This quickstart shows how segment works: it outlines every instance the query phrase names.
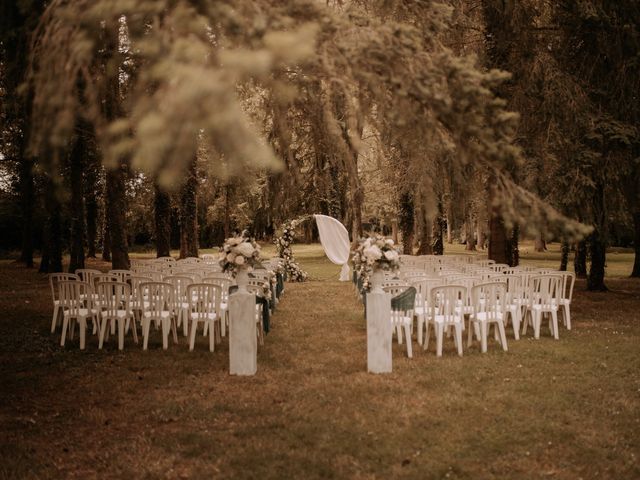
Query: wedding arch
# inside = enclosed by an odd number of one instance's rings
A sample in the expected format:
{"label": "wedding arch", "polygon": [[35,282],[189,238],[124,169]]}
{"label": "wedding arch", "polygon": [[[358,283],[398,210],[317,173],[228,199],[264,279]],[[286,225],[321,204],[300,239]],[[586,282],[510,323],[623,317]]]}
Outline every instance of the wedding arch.
{"label": "wedding arch", "polygon": [[332,263],[342,266],[339,281],[349,281],[349,268],[350,242],[347,230],[341,222],[330,216],[317,214],[313,215],[306,215],[284,223],[280,230],[280,234],[275,240],[277,256],[284,260],[284,268],[290,281],[302,282],[308,278],[308,273],[301,269],[293,254],[292,245],[295,239],[295,229],[309,219],[314,218],[319,232],[320,240],[326,255]]}

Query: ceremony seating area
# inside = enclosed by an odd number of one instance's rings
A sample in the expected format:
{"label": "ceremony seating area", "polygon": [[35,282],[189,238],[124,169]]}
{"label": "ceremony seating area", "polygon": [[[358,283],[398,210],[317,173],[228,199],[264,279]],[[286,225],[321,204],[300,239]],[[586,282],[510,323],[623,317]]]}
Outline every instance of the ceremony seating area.
{"label": "ceremony seating area", "polygon": [[[52,302],[51,334],[60,327],[60,343],[63,347],[68,339],[73,339],[78,325],[81,351],[86,348],[88,332],[97,339],[97,349],[102,349],[110,335],[117,335],[118,349],[124,350],[125,336],[130,334],[134,343],[138,345],[138,331],[142,336],[142,349],[147,351],[150,336],[157,330],[161,334],[163,350],[169,349],[169,343],[179,344],[179,336],[184,337],[189,349],[194,350],[198,332],[208,338],[209,349],[212,353],[229,330],[229,294],[237,287],[231,274],[223,273],[217,255],[205,254],[200,257],[193,257],[177,260],[169,256],[150,260],[132,260],[130,270],[111,270],[105,273],[95,269],[78,269],[73,273],[55,273],[48,276]],[[256,296],[255,316],[256,322],[256,335],[261,346],[270,327],[270,319],[285,288],[280,270],[281,258],[272,258],[250,273],[248,291]]]}
{"label": "ceremony seating area", "polygon": [[[515,341],[528,332],[528,327],[532,327],[534,339],[539,339],[545,321],[550,336],[559,340],[559,316],[566,329],[571,330],[571,303],[575,281],[575,274],[571,272],[524,266],[513,268],[489,260],[467,255],[433,256],[416,256],[402,255],[400,259],[400,272],[384,272],[383,289],[393,296],[391,321],[395,329],[398,343],[406,342],[408,358],[413,356],[412,338],[415,334],[417,344],[428,350],[431,331],[436,335],[436,356],[442,356],[445,335],[452,336],[458,354],[463,355],[462,333],[466,331],[468,349],[477,340],[483,353],[487,351],[491,326],[495,339],[504,351],[508,350],[507,329]],[[362,298],[364,281],[361,276],[353,275],[357,294]],[[408,305],[405,298],[398,307],[398,296],[410,291],[415,291],[412,304]]]}

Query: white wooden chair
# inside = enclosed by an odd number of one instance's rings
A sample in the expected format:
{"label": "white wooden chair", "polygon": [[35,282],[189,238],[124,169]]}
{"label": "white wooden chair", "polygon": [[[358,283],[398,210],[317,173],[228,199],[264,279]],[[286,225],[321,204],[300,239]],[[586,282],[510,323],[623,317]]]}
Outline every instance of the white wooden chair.
{"label": "white wooden chair", "polygon": [[171,284],[163,282],[148,282],[140,284],[140,303],[142,306],[142,314],[141,318],[143,338],[143,350],[147,350],[151,323],[153,321],[161,326],[162,330],[163,345],[163,349],[167,350],[169,332],[172,331],[174,343],[178,343],[175,320],[172,316],[171,305],[173,292],[173,288]]}
{"label": "white wooden chair", "polygon": [[97,285],[97,299],[100,306],[99,325],[99,349],[102,349],[106,334],[108,325],[112,325],[111,330],[113,330],[117,323],[118,337],[118,349],[123,351],[124,345],[124,337],[126,328],[130,327],[133,333],[133,337],[136,344],[138,343],[137,328],[135,319],[131,305],[131,286],[123,282],[99,282]]}
{"label": "white wooden chair", "polygon": [[54,333],[57,325],[62,313],[60,306],[59,295],[59,282],[64,281],[79,281],[78,275],[70,273],[54,273],[49,275],[49,283],[51,291],[53,304],[53,313],[51,325],[51,333]]}
{"label": "white wooden chair", "polygon": [[426,328],[426,335],[423,348],[427,351],[430,337],[430,326],[433,325],[436,338],[436,353],[438,357],[442,356],[444,331],[448,327],[453,327],[455,331],[455,336],[454,338],[458,353],[461,357],[463,353],[462,346],[462,333],[464,318],[462,306],[467,293],[465,287],[461,285],[449,285],[447,286],[439,286],[432,289],[430,299],[430,313],[427,319]]}
{"label": "white wooden chair", "polygon": [[220,316],[219,312],[222,292],[220,287],[212,284],[198,283],[200,284],[192,284],[187,287],[187,295],[189,306],[186,319],[189,323],[189,350],[193,351],[195,345],[195,341],[198,325],[202,323],[208,326],[209,336],[209,349],[212,353],[215,349],[216,335],[218,330],[215,325],[220,323]]}
{"label": "white wooden chair", "polygon": [[[562,294],[561,290],[562,284],[562,276],[558,275],[550,275],[539,275],[531,277],[529,281],[530,295],[530,316],[534,331],[534,338],[539,339],[542,320],[545,314],[550,316],[549,325],[552,334],[556,340],[559,338],[557,315],[559,308]],[[528,323],[525,318],[522,328],[522,333],[526,334]]]}
{"label": "white wooden chair", "polygon": [[178,328],[182,326],[184,336],[188,337],[188,321],[186,319],[189,307],[189,302],[187,294],[187,287],[194,282],[191,277],[184,275],[173,275],[164,277],[164,282],[170,283],[174,290],[171,303],[171,308]]}
{"label": "white wooden chair", "polygon": [[575,274],[571,272],[561,272],[562,282],[561,288],[560,303],[561,310],[563,314],[563,322],[568,330],[571,330],[571,320],[570,309],[575,281]]}
{"label": "white wooden chair", "polygon": [[500,282],[480,283],[472,288],[472,293],[474,312],[469,318],[468,342],[468,346],[471,346],[473,334],[476,329],[472,328],[472,324],[477,324],[479,328],[482,354],[487,352],[487,339],[489,327],[493,324],[499,333],[498,338],[505,352],[508,349],[504,324],[506,313],[506,295],[507,287],[506,283]]}
{"label": "white wooden chair", "polygon": [[84,351],[86,343],[86,335],[87,319],[91,318],[96,323],[99,313],[99,311],[93,307],[93,288],[91,284],[78,281],[61,281],[58,283],[59,289],[59,299],[60,305],[63,315],[63,322],[61,340],[61,346],[65,346],[67,331],[69,331],[72,340],[74,328],[76,321],[79,325],[80,335],[80,349]]}

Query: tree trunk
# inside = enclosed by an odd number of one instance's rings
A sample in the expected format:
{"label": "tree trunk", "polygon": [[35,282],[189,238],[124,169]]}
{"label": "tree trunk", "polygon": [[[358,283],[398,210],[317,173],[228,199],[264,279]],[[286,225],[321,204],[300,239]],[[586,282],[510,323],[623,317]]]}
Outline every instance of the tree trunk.
{"label": "tree trunk", "polygon": [[225,240],[231,236],[230,213],[231,206],[230,203],[230,194],[231,194],[230,190],[231,188],[229,184],[224,186],[225,204],[225,208],[223,222],[224,236]]}
{"label": "tree trunk", "polygon": [[509,264],[510,266],[515,267],[519,265],[519,224],[516,223],[511,233],[510,250],[511,248],[511,256]]}
{"label": "tree trunk", "polygon": [[591,261],[589,273],[587,280],[587,289],[591,291],[606,291],[608,290],[604,282],[606,259],[606,246],[602,240],[600,233],[597,229],[591,234],[589,241],[589,246]]}
{"label": "tree trunk", "polygon": [[413,255],[414,229],[415,217],[413,199],[411,193],[407,192],[403,192],[400,197],[399,214],[398,223],[402,235],[403,253],[409,255]]}
{"label": "tree trunk", "polygon": [[424,218],[420,226],[420,244],[416,255],[433,255],[432,240],[432,228],[431,223],[428,219]]}
{"label": "tree trunk", "polygon": [[155,196],[154,200],[155,230],[156,252],[158,258],[170,256],[171,244],[170,246],[171,236],[171,210],[170,195],[164,191],[155,182],[154,186]]}
{"label": "tree trunk", "polygon": [[636,211],[633,216],[634,226],[634,248],[635,254],[633,270],[632,269],[631,277],[640,277],[640,211]]}
{"label": "tree trunk", "polygon": [[111,247],[110,232],[109,223],[107,215],[108,207],[108,200],[106,197],[106,191],[105,194],[105,209],[103,231],[103,239],[102,258],[104,261],[111,262]]}
{"label": "tree trunk", "polygon": [[88,195],[85,197],[86,217],[87,243],[87,257],[92,258],[96,258],[97,227],[98,204],[95,195]]}
{"label": "tree trunk", "polygon": [[23,148],[22,158],[20,162],[19,171],[20,204],[21,208],[22,234],[22,240],[20,261],[30,268],[34,266],[33,255],[33,216],[35,197],[33,171],[33,159],[26,155],[26,148]]}
{"label": "tree trunk", "polygon": [[488,252],[488,258],[500,264],[509,264],[509,256],[508,252],[509,248],[509,243],[503,219],[499,214],[493,213],[489,221],[490,234]]}
{"label": "tree trunk", "polygon": [[43,258],[40,267],[40,271],[44,273],[54,273],[63,271],[62,258],[61,225],[61,206],[58,197],[57,188],[52,177],[47,177],[45,188],[45,207],[47,215],[47,219],[45,227],[44,242],[45,244]]}
{"label": "tree trunk", "polygon": [[395,245],[398,245],[399,241],[398,240],[398,221],[399,220],[395,219],[391,221],[392,235],[392,239]]}
{"label": "tree trunk", "polygon": [[465,222],[464,226],[465,230],[465,250],[470,251],[476,251],[476,241],[474,235],[474,231],[472,218],[469,216]]}
{"label": "tree trunk", "polygon": [[536,236],[534,243],[534,248],[535,252],[542,252],[546,251],[546,243],[542,235],[543,234],[539,232]]}
{"label": "tree trunk", "polygon": [[477,232],[477,248],[483,250],[485,249],[486,241],[486,237],[485,232],[483,227],[484,225],[482,221],[478,221],[476,230]]}
{"label": "tree trunk", "polygon": [[561,260],[559,270],[562,271],[566,271],[567,269],[569,255],[570,251],[570,247],[569,243],[565,240],[563,240],[561,244]]}
{"label": "tree trunk", "polygon": [[198,184],[197,175],[197,158],[195,155],[187,171],[187,178],[181,190],[180,195],[180,258],[194,257],[198,257],[197,198],[197,188]]}
{"label": "tree trunk", "polygon": [[[125,182],[127,169],[127,159],[120,157],[115,159],[114,164],[107,169],[106,176],[106,219],[109,230],[109,242],[112,266],[113,269],[128,269],[130,265],[128,253],[126,222],[126,186]],[[120,86],[119,69],[113,60],[119,60],[119,37],[118,24],[106,25],[105,38],[105,63],[104,67],[108,75],[106,85],[104,106],[106,119],[110,121],[116,120],[119,116],[120,108]]]}
{"label": "tree trunk", "polygon": [[128,251],[126,224],[126,188],[125,181],[127,164],[121,164],[119,168],[106,171],[107,204],[106,213],[109,230],[109,242],[112,266],[113,269],[128,269],[130,265]]}
{"label": "tree trunk", "polygon": [[451,214],[447,214],[446,221],[446,240],[448,244],[452,244],[453,242],[453,238],[451,222]]}
{"label": "tree trunk", "polygon": [[439,212],[434,221],[433,227],[432,238],[433,236],[432,245],[432,250],[434,255],[444,255],[444,230],[446,225],[446,221],[442,211],[442,205],[440,202],[439,207]]}
{"label": "tree trunk", "polygon": [[577,278],[587,278],[587,252],[586,241],[583,240],[576,243],[575,248],[574,264],[574,268],[575,274]]}
{"label": "tree trunk", "polygon": [[84,173],[84,181],[85,189],[84,193],[86,213],[87,257],[96,258],[98,222],[98,197],[100,196],[99,187],[99,178],[101,169],[101,165],[98,156],[95,134],[92,126],[88,125],[86,145],[86,165]]}
{"label": "tree trunk", "polygon": [[70,204],[71,226],[70,255],[69,272],[75,272],[76,269],[84,268],[85,264],[84,239],[84,233],[85,227],[84,220],[85,216],[84,205],[84,194],[83,171],[85,163],[84,158],[86,147],[82,131],[83,125],[79,121],[76,127],[77,132],[75,140],[70,156],[70,183],[71,195]]}

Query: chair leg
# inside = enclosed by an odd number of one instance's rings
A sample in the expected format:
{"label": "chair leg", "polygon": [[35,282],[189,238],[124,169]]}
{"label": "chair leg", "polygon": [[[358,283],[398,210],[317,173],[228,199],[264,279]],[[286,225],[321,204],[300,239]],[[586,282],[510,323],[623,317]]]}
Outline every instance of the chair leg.
{"label": "chair leg", "polygon": [[519,340],[520,338],[519,329],[520,331],[520,324],[521,320],[520,318],[521,312],[519,308],[515,308],[511,314],[513,328],[514,332],[514,336],[515,340]]}
{"label": "chair leg", "polygon": [[462,337],[462,327],[463,323],[455,325],[455,329],[456,341],[458,353],[459,356],[463,356]]}
{"label": "chair leg", "polygon": [[483,320],[480,324],[481,346],[481,352],[486,354],[487,350],[487,338],[488,334],[487,329],[487,322]]}
{"label": "chair leg", "polygon": [[172,318],[171,323],[171,329],[174,342],[174,344],[178,344],[177,327],[176,320]]}
{"label": "chair leg", "polygon": [[55,305],[53,313],[52,321],[51,326],[51,333],[54,333],[58,322],[58,319],[60,311],[60,305]]}
{"label": "chair leg", "polygon": [[168,349],[168,341],[170,326],[170,319],[168,318],[163,318],[162,321],[162,327],[163,345],[163,349],[166,350]]}
{"label": "chair leg", "polygon": [[221,328],[221,336],[224,337],[226,336],[226,310],[223,310],[221,313],[221,318],[220,322]]}
{"label": "chair leg", "polygon": [[190,335],[189,350],[192,351],[194,350],[196,332],[197,328],[197,323],[193,321],[192,320],[190,327]]}
{"label": "chair leg", "polygon": [[211,320],[207,323],[211,324],[209,326],[210,335],[209,336],[209,348],[210,352],[214,352],[215,348],[215,332],[214,334],[215,327],[214,322],[215,321]]}
{"label": "chair leg", "polygon": [[539,339],[540,335],[540,331],[542,320],[542,312],[540,311],[534,311],[536,312],[532,312],[532,316],[534,332],[534,337],[535,339]]}
{"label": "chair leg", "polygon": [[66,337],[68,326],[69,321],[69,317],[66,315],[64,315],[63,320],[62,330],[61,337],[61,346],[64,346],[65,344]]}
{"label": "chair leg", "polygon": [[189,322],[187,314],[186,316],[186,311],[183,309],[181,309],[180,313],[182,317],[182,321],[183,333],[185,337],[188,337],[189,333]]}
{"label": "chair leg", "polygon": [[563,304],[564,310],[564,316],[567,330],[571,330],[571,323],[570,308],[570,304],[568,303]]}
{"label": "chair leg", "polygon": [[498,321],[496,324],[499,331],[500,341],[502,345],[504,351],[507,351],[508,349],[506,335],[504,324],[502,322]]}
{"label": "chair leg", "polygon": [[553,331],[554,339],[558,340],[559,339],[558,318],[558,313],[556,310],[552,310],[551,313],[551,319],[553,327]]}
{"label": "chair leg", "polygon": [[430,326],[429,322],[426,322],[425,327],[425,336],[423,346],[423,350],[427,351],[428,349],[430,337]]}
{"label": "chair leg", "polygon": [[438,357],[442,357],[443,344],[444,326],[439,324],[438,323],[435,327],[436,331],[437,345],[437,351],[436,353]]}
{"label": "chair leg", "polygon": [[407,354],[409,358],[412,358],[412,348],[411,333],[411,329],[409,324],[405,324],[404,327],[405,334],[407,345]]}
{"label": "chair leg", "polygon": [[402,332],[400,324],[396,325],[396,334],[399,345],[403,343],[402,336]]}
{"label": "chair leg", "polygon": [[133,333],[134,342],[138,345],[137,327],[135,316],[134,315],[131,319],[131,325]]}
{"label": "chair leg", "polygon": [[86,321],[86,317],[82,317],[78,319],[79,324],[80,344],[80,349],[83,350],[85,349],[86,333],[86,328],[87,326]]}
{"label": "chair leg", "polygon": [[468,331],[467,336],[467,348],[471,347],[472,341],[473,331],[475,327],[475,323],[474,322],[472,326],[472,322],[470,318],[469,320],[469,324],[467,330]]}
{"label": "chair leg", "polygon": [[151,320],[147,318],[143,318],[142,323],[143,345],[143,350],[147,350],[148,346],[148,342],[150,330]]}
{"label": "chair leg", "polygon": [[99,349],[102,349],[103,347],[107,324],[109,320],[105,318],[100,322],[99,333]]}
{"label": "chair leg", "polygon": [[117,329],[118,327],[118,349],[123,351],[124,347],[124,337],[126,326],[126,319],[122,318],[119,318],[117,322],[118,322]]}

